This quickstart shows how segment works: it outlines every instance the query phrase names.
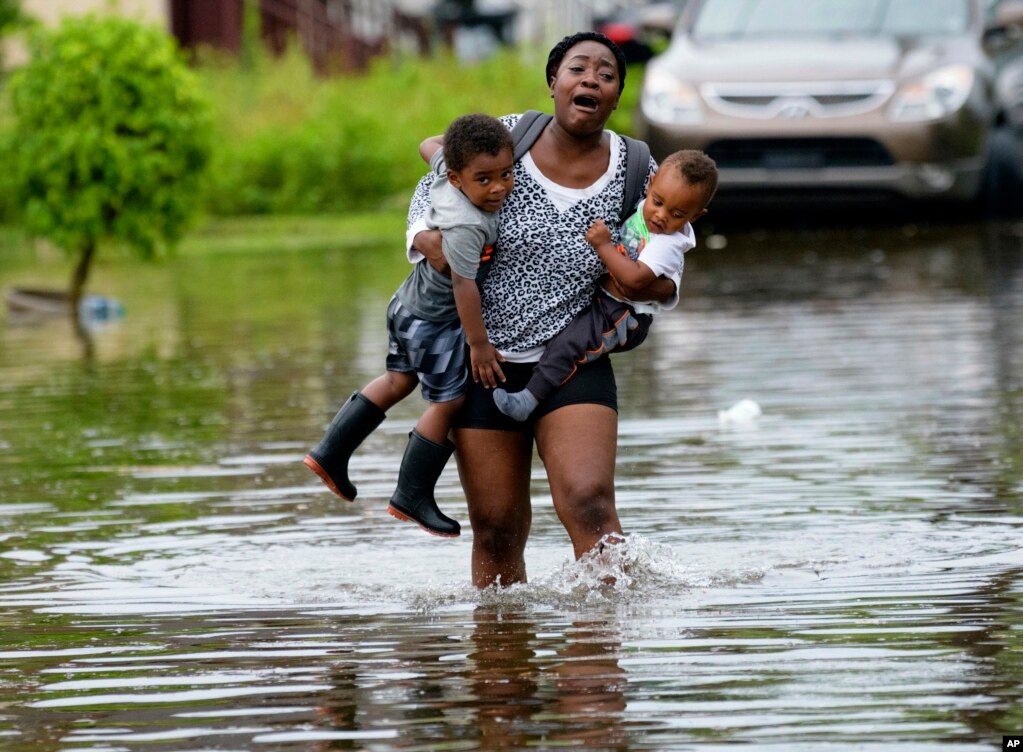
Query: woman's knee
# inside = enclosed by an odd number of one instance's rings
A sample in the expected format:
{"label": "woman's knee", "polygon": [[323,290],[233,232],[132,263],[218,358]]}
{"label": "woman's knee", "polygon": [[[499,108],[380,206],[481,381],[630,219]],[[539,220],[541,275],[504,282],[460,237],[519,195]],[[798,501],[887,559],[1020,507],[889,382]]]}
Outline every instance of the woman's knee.
{"label": "woman's knee", "polygon": [[530,516],[528,512],[521,512],[517,510],[475,509],[470,508],[470,518],[473,531],[474,545],[496,557],[519,554],[524,550],[530,527]]}
{"label": "woman's knee", "polygon": [[600,478],[580,478],[564,484],[555,500],[561,517],[587,530],[604,531],[614,528],[618,521],[615,505],[613,482]]}
{"label": "woman's knee", "polygon": [[473,540],[474,546],[477,550],[485,553],[491,560],[512,560],[522,556],[525,548],[527,536],[519,530],[501,527],[487,526],[477,526],[474,522],[473,529]]}

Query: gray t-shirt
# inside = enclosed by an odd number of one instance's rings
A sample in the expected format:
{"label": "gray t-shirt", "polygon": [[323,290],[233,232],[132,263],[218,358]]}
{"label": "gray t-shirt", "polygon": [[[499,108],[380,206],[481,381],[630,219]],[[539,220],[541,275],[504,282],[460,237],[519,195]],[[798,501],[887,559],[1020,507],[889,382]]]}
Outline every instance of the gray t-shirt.
{"label": "gray t-shirt", "polygon": [[[442,247],[445,258],[453,271],[463,277],[474,279],[478,270],[483,249],[494,244],[497,239],[499,212],[486,212],[473,205],[463,193],[448,182],[442,150],[438,150],[431,161],[434,178],[430,190],[431,208],[425,218],[428,228],[442,230]],[[457,318],[451,278],[438,272],[427,261],[423,260],[416,264],[409,276],[396,293],[402,305],[420,318],[431,321],[447,321]]]}

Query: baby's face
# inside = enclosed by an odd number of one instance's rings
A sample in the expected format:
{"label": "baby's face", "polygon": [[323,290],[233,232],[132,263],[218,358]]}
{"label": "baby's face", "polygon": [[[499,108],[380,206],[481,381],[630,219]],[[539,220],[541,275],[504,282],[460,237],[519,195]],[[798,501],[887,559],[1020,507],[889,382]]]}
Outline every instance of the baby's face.
{"label": "baby's face", "polygon": [[688,183],[676,168],[669,166],[658,170],[651,182],[643,207],[643,216],[649,232],[656,234],[672,234],[681,230],[686,223],[694,221],[706,213],[706,193],[704,187]]}
{"label": "baby's face", "polygon": [[461,190],[471,203],[486,212],[493,212],[499,209],[513,189],[513,155],[511,149],[503,149],[496,155],[482,153],[473,157],[461,171],[448,170],[448,178],[452,185]]}

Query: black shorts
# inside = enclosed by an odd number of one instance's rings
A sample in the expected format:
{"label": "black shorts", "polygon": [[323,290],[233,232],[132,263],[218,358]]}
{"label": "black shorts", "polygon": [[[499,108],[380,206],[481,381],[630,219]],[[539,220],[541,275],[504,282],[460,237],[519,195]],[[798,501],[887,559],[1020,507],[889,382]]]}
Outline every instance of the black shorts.
{"label": "black shorts", "polygon": [[[561,407],[573,404],[597,404],[609,407],[617,412],[617,387],[610,359],[607,355],[580,367],[573,376],[549,397],[541,401],[527,422],[519,422],[500,412],[493,401],[493,391],[470,379],[467,384],[465,405],[457,414],[453,422],[453,428],[466,428],[500,430],[520,432],[532,432],[534,423],[545,415]],[[517,391],[524,388],[532,375],[534,363],[515,363],[505,362],[500,365],[507,380],[499,386],[508,391]]]}

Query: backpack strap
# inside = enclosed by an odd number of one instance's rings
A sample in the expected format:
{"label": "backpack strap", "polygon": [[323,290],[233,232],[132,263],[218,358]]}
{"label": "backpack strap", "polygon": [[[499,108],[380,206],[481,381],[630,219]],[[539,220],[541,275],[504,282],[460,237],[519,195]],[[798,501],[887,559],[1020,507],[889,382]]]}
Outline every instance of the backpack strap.
{"label": "backpack strap", "polygon": [[511,131],[513,143],[513,159],[517,162],[528,152],[547,125],[554,118],[549,114],[543,113],[536,110],[528,110],[520,118]]}
{"label": "backpack strap", "polygon": [[643,193],[649,173],[650,151],[647,143],[625,136],[621,136],[626,148],[626,168],[623,207],[621,216],[623,220],[630,216]]}
{"label": "backpack strap", "polygon": [[[649,174],[650,151],[647,143],[621,135],[626,151],[626,166],[625,185],[621,215],[622,221],[630,215],[641,197]],[[514,161],[519,161],[529,150],[553,118],[550,114],[528,109],[520,118],[511,131]]]}

